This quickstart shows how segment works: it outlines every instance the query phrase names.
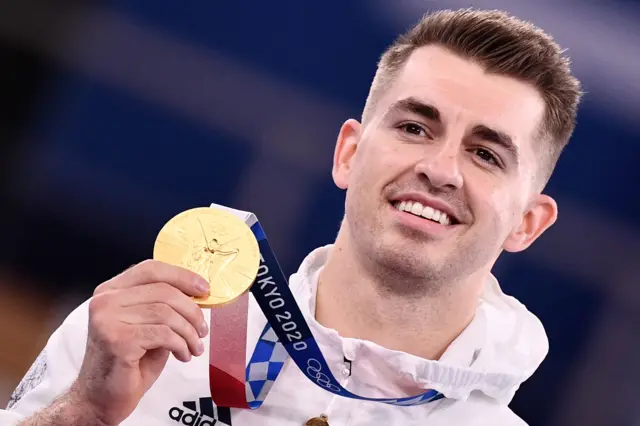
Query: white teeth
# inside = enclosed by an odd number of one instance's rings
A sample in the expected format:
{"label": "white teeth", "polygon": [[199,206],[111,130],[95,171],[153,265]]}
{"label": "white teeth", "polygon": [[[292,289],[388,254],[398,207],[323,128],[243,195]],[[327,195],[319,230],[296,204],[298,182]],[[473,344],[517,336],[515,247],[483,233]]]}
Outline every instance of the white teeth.
{"label": "white teeth", "polygon": [[432,207],[426,207],[423,209],[422,216],[428,219],[432,219],[435,211]]}
{"label": "white teeth", "polygon": [[443,225],[449,225],[451,221],[448,215],[445,213],[428,206],[426,207],[419,202],[407,201],[403,201],[397,202],[395,204],[396,209],[403,211],[435,221],[440,223]]}

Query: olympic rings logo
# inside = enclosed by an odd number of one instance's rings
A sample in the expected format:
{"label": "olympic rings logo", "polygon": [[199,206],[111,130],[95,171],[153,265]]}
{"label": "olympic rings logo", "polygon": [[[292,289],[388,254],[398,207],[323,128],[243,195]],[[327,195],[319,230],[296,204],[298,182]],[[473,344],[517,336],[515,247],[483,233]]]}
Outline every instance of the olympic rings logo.
{"label": "olympic rings logo", "polygon": [[311,358],[307,362],[308,367],[306,371],[308,375],[314,379],[319,386],[327,388],[335,393],[339,393],[342,389],[331,383],[329,377],[325,374],[321,372],[322,367],[319,361],[315,359]]}

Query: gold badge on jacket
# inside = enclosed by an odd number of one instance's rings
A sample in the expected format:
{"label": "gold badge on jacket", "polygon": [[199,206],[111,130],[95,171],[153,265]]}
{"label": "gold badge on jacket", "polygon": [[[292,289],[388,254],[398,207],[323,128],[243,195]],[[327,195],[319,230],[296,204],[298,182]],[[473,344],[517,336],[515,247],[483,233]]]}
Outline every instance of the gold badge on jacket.
{"label": "gold badge on jacket", "polygon": [[328,418],[326,415],[322,414],[321,416],[310,419],[305,423],[305,426],[330,426],[328,422]]}

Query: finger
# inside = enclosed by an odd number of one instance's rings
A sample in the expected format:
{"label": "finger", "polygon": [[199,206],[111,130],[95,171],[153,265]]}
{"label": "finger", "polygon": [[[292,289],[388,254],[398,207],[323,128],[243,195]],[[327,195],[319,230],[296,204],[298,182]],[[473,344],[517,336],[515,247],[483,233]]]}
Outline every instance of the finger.
{"label": "finger", "polygon": [[201,308],[189,297],[176,288],[166,283],[153,283],[123,290],[121,290],[121,294],[114,296],[121,299],[120,306],[126,307],[131,306],[162,303],[169,306],[186,320],[197,332],[202,337],[207,336],[208,328]]}
{"label": "finger", "polygon": [[166,325],[183,339],[187,344],[190,353],[196,356],[200,356],[204,351],[204,347],[196,329],[183,317],[167,304],[163,303],[154,303],[152,304],[140,305],[124,308],[121,312],[120,320],[126,323],[135,326],[150,325]]}
{"label": "finger", "polygon": [[97,288],[96,292],[102,292],[111,289],[116,289],[129,288],[155,282],[164,282],[168,283],[182,291],[182,292],[191,296],[203,296],[209,293],[209,284],[203,277],[187,269],[154,260],[146,260],[133,267],[128,269],[116,277],[104,283]]}
{"label": "finger", "polygon": [[167,325],[153,325],[145,324],[136,327],[136,338],[142,348],[148,351],[155,349],[165,349],[171,351],[177,359],[184,362],[188,362],[191,358],[191,354],[185,340]]}

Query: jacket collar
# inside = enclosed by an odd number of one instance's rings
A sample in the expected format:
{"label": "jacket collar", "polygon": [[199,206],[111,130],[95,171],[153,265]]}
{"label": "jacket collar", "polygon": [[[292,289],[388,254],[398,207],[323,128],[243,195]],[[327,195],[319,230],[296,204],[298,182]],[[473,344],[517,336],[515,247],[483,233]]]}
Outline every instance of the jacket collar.
{"label": "jacket collar", "polygon": [[427,360],[408,354],[384,348],[372,342],[355,339],[342,338],[335,330],[324,327],[314,319],[318,276],[328,257],[332,244],[315,250],[306,257],[297,273],[291,277],[290,285],[316,339],[324,351],[342,349],[345,357],[352,359],[359,353],[366,353],[367,363],[375,366],[376,374],[384,376],[386,371],[389,378],[375,377],[379,379],[405,382],[396,384],[401,388],[408,384],[425,389],[436,389],[449,398],[466,400],[473,391],[480,391],[502,403],[509,403],[520,384],[534,372],[545,357],[548,350],[548,342],[543,328],[538,319],[514,298],[503,294],[495,277],[491,276],[479,301],[475,317],[466,329],[456,338],[438,361]]}

